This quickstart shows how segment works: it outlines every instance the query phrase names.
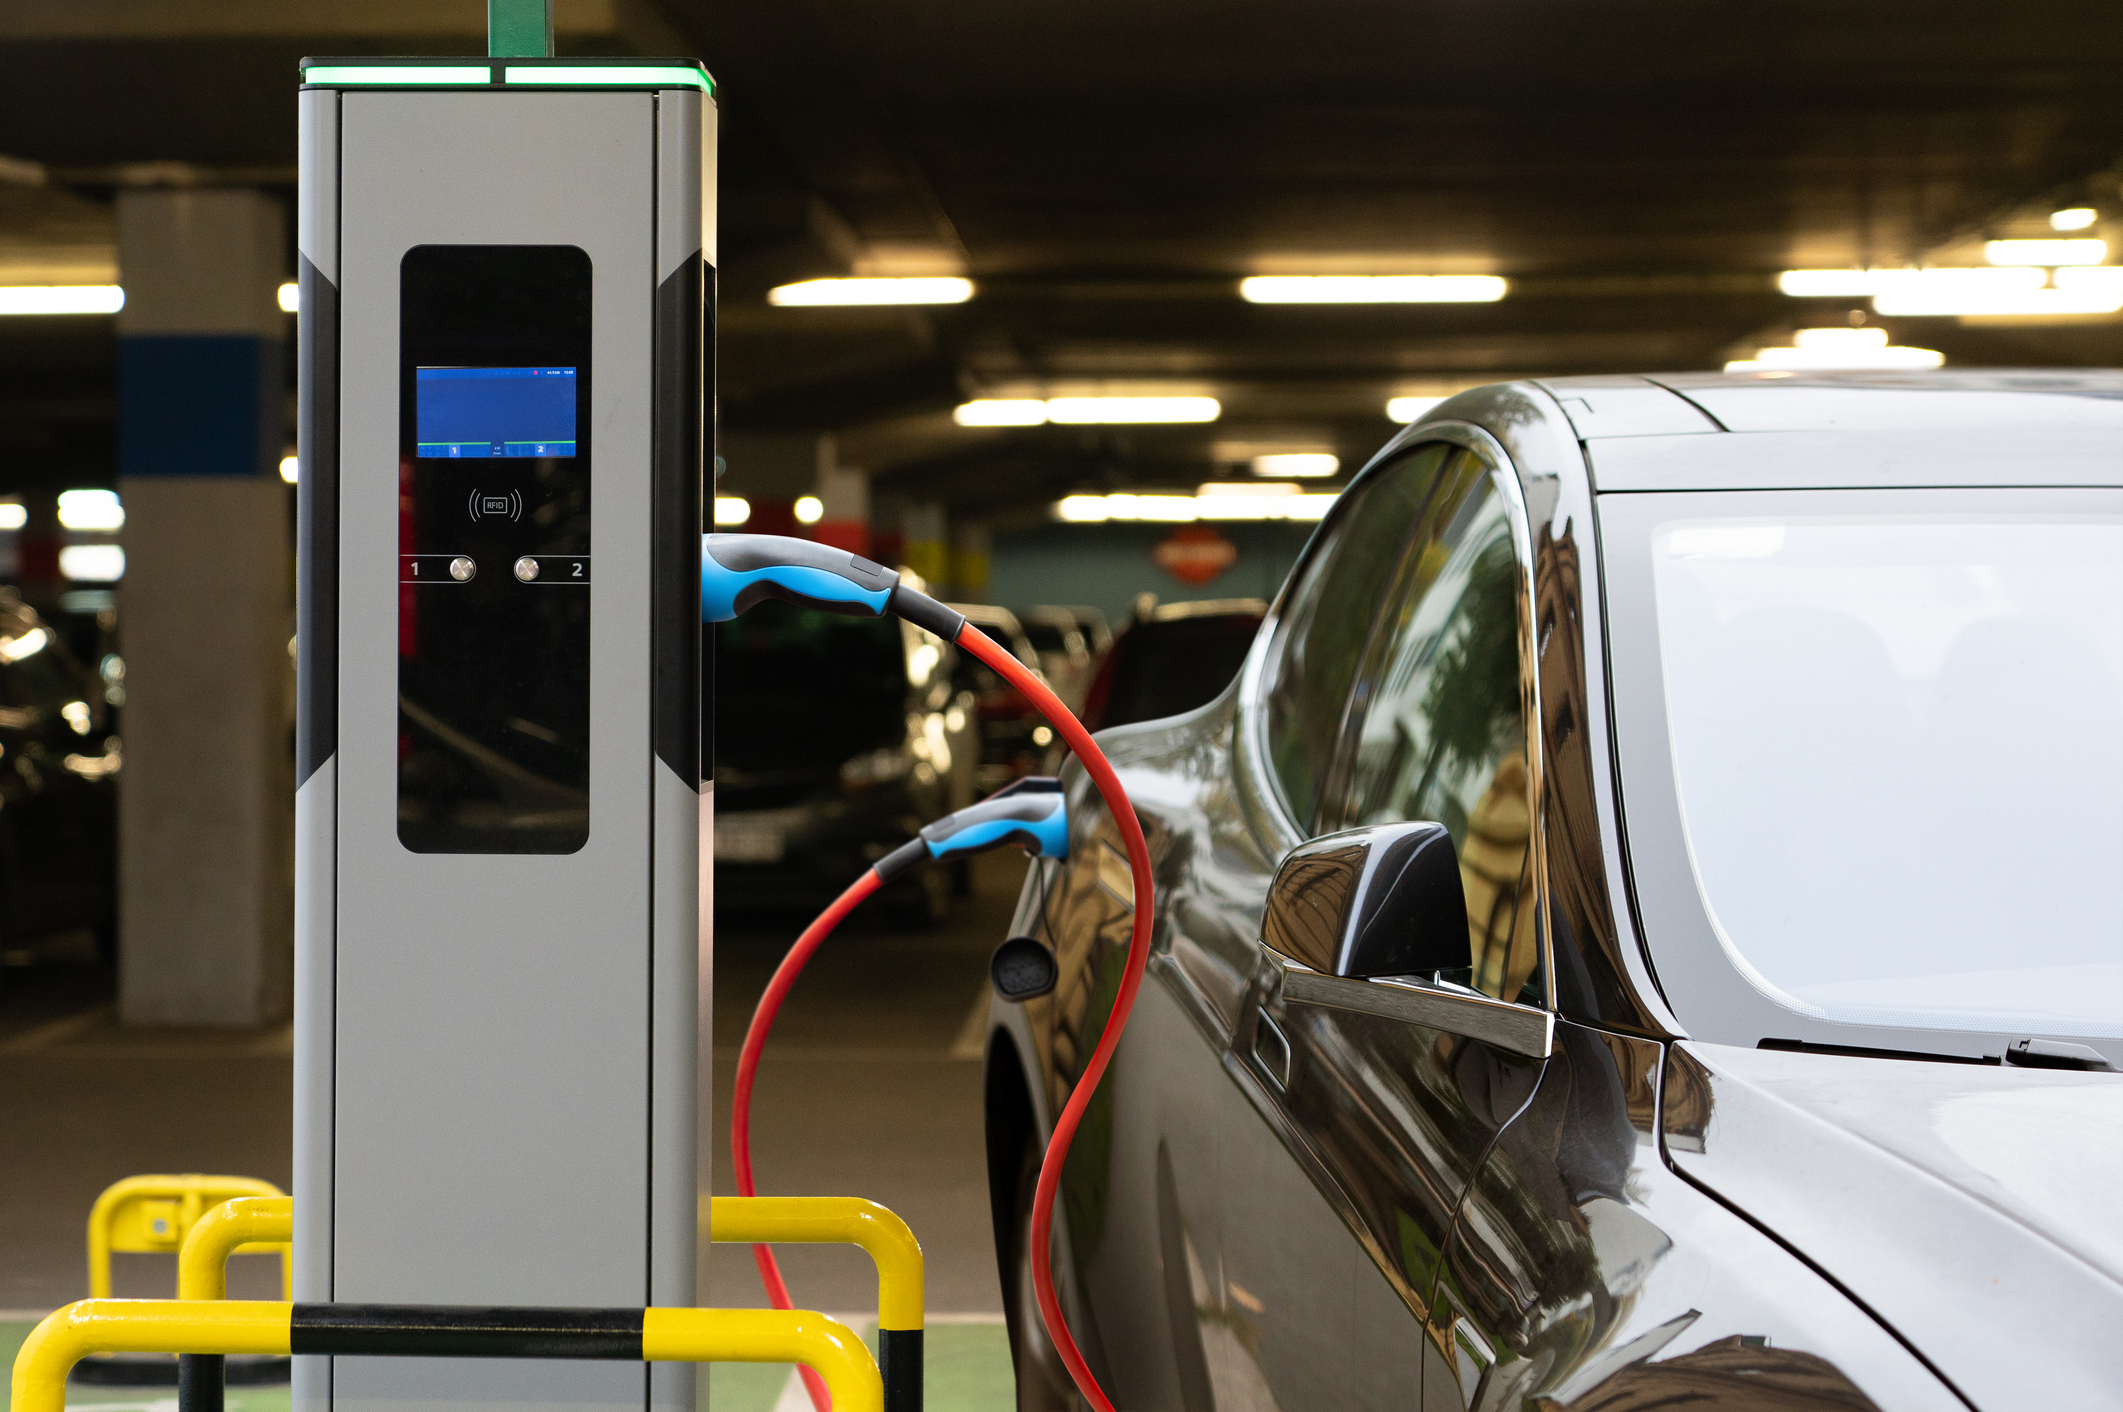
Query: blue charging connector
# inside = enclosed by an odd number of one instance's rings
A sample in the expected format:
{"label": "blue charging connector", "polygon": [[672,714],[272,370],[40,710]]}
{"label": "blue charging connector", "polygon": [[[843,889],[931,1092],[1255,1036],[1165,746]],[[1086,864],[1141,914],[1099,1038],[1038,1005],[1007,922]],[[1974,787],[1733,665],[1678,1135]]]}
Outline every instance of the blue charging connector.
{"label": "blue charging connector", "polygon": [[874,866],[882,881],[889,881],[921,863],[948,857],[968,856],[1015,843],[1035,858],[1067,858],[1068,834],[1065,798],[1060,780],[1050,777],[1025,777],[982,800],[927,826],[914,838]]}
{"label": "blue charging connector", "polygon": [[954,643],[965,621],[963,616],[904,584],[898,572],[841,549],[791,537],[738,534],[703,535],[701,570],[702,622],[727,622],[761,601],[772,599],[841,616],[866,617],[897,616]]}

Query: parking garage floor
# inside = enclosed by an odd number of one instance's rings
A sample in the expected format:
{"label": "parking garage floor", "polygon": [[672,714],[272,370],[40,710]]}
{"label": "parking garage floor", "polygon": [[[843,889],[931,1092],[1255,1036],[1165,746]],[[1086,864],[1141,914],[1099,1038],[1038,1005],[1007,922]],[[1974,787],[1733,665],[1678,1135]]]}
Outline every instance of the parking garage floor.
{"label": "parking garage floor", "polygon": [[[973,893],[942,928],[909,933],[859,913],[812,962],[782,1013],[762,1065],[754,1106],[755,1168],[762,1192],[866,1195],[901,1213],[924,1244],[931,1328],[928,1375],[931,1412],[1013,1405],[987,1205],[980,1111],[979,1016],[985,1013],[986,956],[1004,934],[1023,864],[1015,852],[979,858]],[[203,1171],[290,1182],[290,1031],[222,1035],[123,1030],[114,1022],[106,977],[85,963],[69,965],[61,958],[0,975],[0,1366],[36,1316],[88,1293],[83,1230],[91,1202],[108,1183],[133,1173]],[[806,919],[795,915],[719,917],[715,995],[715,1192],[733,1192],[726,1137],[735,1048],[772,968]],[[874,1269],[854,1248],[786,1247],[778,1255],[798,1302],[861,1321],[875,1309]],[[808,1405],[786,1368],[718,1368],[713,1390],[716,1412],[789,1412]],[[703,1303],[753,1306],[764,1302],[748,1247],[714,1247]],[[172,1256],[114,1256],[114,1293],[159,1298],[174,1284]],[[174,1412],[174,1389],[77,1388],[68,1405],[117,1412]],[[240,1257],[231,1265],[232,1296],[276,1297],[277,1274],[268,1258]],[[285,1388],[230,1389],[229,1412],[277,1412],[287,1406]]]}

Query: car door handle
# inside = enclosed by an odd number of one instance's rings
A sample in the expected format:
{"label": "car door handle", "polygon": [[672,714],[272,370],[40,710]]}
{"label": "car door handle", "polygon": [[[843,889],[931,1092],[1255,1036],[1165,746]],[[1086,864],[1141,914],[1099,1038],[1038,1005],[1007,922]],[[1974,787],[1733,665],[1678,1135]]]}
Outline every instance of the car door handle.
{"label": "car door handle", "polygon": [[1327,975],[1283,957],[1282,992],[1285,1000],[1329,1006],[1379,1016],[1465,1036],[1529,1058],[1546,1059],[1554,1050],[1554,1013],[1542,1009],[1390,978],[1356,978]]}

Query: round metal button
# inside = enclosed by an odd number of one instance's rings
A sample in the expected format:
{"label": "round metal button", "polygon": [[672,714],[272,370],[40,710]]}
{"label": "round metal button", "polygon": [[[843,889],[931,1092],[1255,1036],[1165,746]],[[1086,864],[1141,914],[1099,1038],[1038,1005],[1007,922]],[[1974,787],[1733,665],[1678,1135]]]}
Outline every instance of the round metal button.
{"label": "round metal button", "polygon": [[449,565],[449,573],[454,580],[462,582],[472,579],[476,572],[476,564],[470,557],[459,556],[452,559]]}
{"label": "round metal button", "polygon": [[514,573],[519,580],[527,583],[537,579],[539,572],[539,565],[535,557],[525,556],[519,558],[514,565]]}

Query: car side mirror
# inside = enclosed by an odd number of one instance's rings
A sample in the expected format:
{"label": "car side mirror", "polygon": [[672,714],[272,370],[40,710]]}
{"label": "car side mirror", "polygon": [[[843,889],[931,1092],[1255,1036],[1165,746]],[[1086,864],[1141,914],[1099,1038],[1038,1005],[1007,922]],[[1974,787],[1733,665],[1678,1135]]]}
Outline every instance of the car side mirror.
{"label": "car side mirror", "polygon": [[1420,822],[1372,826],[1329,835],[1300,845],[1284,858],[1271,885],[1262,926],[1267,946],[1321,973],[1345,977],[1422,975],[1468,968],[1472,963],[1463,887],[1453,841],[1442,823]]}

